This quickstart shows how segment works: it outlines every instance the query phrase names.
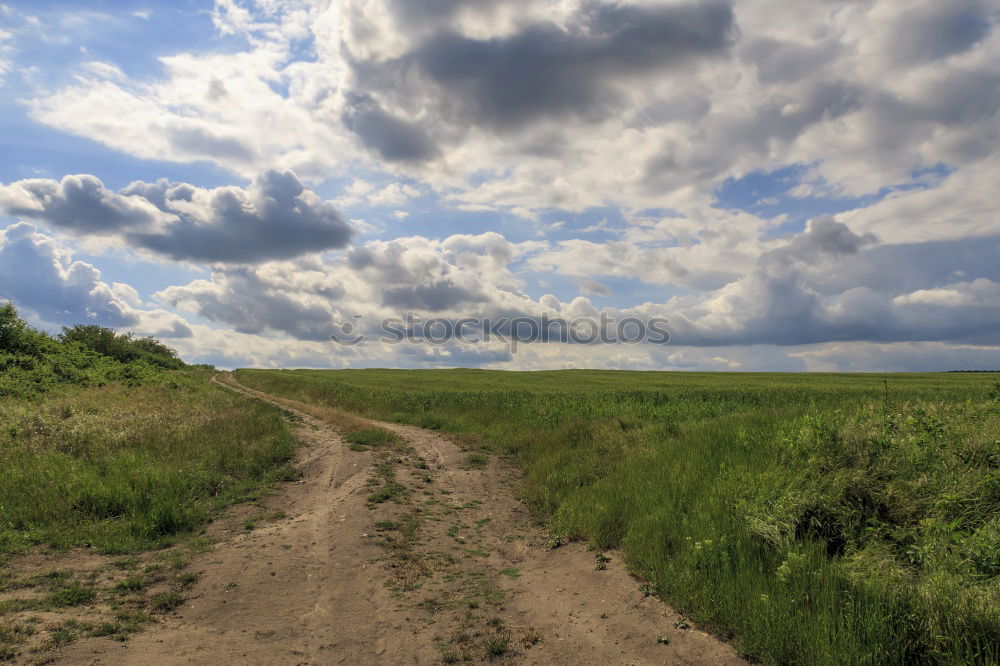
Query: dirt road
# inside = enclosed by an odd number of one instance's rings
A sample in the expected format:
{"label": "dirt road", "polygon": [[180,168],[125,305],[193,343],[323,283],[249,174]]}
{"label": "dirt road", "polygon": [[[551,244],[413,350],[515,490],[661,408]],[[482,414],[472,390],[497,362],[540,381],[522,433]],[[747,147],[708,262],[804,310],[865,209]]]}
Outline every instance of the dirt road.
{"label": "dirt road", "polygon": [[105,639],[85,639],[57,654],[56,663],[135,664],[423,664],[474,662],[561,664],[743,664],[729,646],[691,626],[654,597],[644,595],[615,552],[608,561],[579,543],[553,548],[549,536],[531,523],[523,505],[515,498],[516,472],[494,456],[478,458],[431,430],[379,422],[402,439],[394,448],[349,446],[333,424],[310,415],[311,408],[231,384],[230,388],[284,407],[304,444],[300,454],[301,481],[284,484],[266,503],[276,518],[252,530],[226,534],[192,566],[202,574],[186,602],[165,620],[121,645]]}

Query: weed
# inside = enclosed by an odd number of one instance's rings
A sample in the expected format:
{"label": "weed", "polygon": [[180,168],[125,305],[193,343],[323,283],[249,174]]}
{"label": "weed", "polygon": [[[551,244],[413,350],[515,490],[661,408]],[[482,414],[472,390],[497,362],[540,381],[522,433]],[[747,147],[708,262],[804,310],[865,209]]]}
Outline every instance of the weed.
{"label": "weed", "polygon": [[164,613],[169,613],[184,603],[187,599],[181,593],[175,590],[171,590],[154,595],[151,600],[151,605],[154,610]]}
{"label": "weed", "polygon": [[96,592],[92,587],[78,584],[79,583],[69,583],[58,587],[51,592],[47,600],[50,606],[56,608],[77,606],[93,602],[97,596]]}
{"label": "weed", "polygon": [[397,443],[400,439],[394,432],[378,426],[371,426],[348,433],[344,439],[350,444],[362,447],[383,447],[392,445]]}
{"label": "weed", "polygon": [[487,637],[482,646],[484,654],[487,660],[494,660],[506,656],[511,650],[511,637],[509,632],[503,631],[491,636]]}
{"label": "weed", "polygon": [[115,620],[129,632],[137,631],[143,624],[154,622],[155,620],[152,616],[138,609],[129,609],[125,608],[116,610],[114,614]]}
{"label": "weed", "polygon": [[120,558],[111,563],[117,568],[123,570],[130,570],[135,569],[140,565],[141,561],[139,557],[134,556],[130,557]]}
{"label": "weed", "polygon": [[521,644],[524,648],[529,648],[538,644],[541,640],[541,634],[536,630],[529,628],[523,632],[520,640]]}
{"label": "weed", "polygon": [[[43,402],[4,400],[0,405],[0,498],[4,518],[0,522],[0,554],[24,550],[32,542],[62,548],[90,546],[111,554],[168,545],[206,523],[219,509],[272,483],[279,477],[297,445],[277,409],[210,386],[202,375],[176,375],[180,387],[111,385],[66,391]],[[116,560],[115,566],[126,571],[139,566],[136,557]],[[72,415],[64,419],[61,410],[72,406]]]}
{"label": "weed", "polygon": [[377,504],[396,499],[405,493],[405,487],[394,481],[389,481],[382,486],[369,496],[366,500],[371,504]]}
{"label": "weed", "polygon": [[67,620],[61,625],[49,631],[49,639],[52,644],[56,646],[60,646],[70,643],[79,639],[82,631],[86,631],[87,627],[74,620]]}
{"label": "weed", "polygon": [[192,586],[199,580],[200,576],[197,572],[186,572],[177,577],[177,584],[183,588],[187,588]]}
{"label": "weed", "polygon": [[148,586],[147,580],[141,576],[131,576],[117,582],[114,587],[117,592],[125,594],[138,593],[143,592]]}
{"label": "weed", "polygon": [[486,455],[478,453],[468,454],[466,458],[466,462],[468,466],[474,469],[484,469],[488,462],[488,458]]}

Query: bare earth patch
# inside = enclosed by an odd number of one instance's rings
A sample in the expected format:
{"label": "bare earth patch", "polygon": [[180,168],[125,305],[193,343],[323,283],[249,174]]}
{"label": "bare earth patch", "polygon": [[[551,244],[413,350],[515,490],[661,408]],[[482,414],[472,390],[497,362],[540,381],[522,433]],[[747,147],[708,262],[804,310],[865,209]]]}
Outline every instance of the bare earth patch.
{"label": "bare earth patch", "polygon": [[552,548],[552,539],[529,521],[527,511],[514,495],[517,473],[494,456],[476,457],[433,431],[398,424],[349,421],[350,429],[379,427],[398,435],[391,439],[366,431],[346,442],[344,415],[261,394],[225,378],[229,387],[285,407],[305,444],[300,453],[301,481],[284,484],[267,500],[263,512],[223,522],[230,527],[207,553],[195,556],[188,568],[200,575],[185,593],[187,600],[164,619],[121,643],[98,637],[83,638],[51,653],[53,663],[120,664],[259,663],[320,664],[481,662],[559,664],[743,664],[729,645],[696,629],[657,599],[645,596],[616,553],[600,554],[574,543]]}

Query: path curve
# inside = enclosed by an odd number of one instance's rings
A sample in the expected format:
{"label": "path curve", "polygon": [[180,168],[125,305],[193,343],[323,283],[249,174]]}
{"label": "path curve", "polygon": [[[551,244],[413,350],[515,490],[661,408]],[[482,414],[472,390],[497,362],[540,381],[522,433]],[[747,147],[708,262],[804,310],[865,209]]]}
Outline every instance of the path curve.
{"label": "path curve", "polygon": [[[405,444],[396,450],[351,450],[335,426],[315,416],[321,409],[245,388],[229,376],[216,384],[287,409],[302,446],[297,463],[303,479],[282,485],[267,501],[267,508],[287,516],[251,531],[227,534],[192,566],[202,574],[189,599],[173,616],[120,646],[105,639],[85,639],[57,655],[57,663],[120,664],[432,664],[455,660],[527,664],[745,664],[727,644],[695,628],[681,629],[683,618],[654,597],[644,596],[616,552],[602,571],[595,566],[595,554],[580,543],[549,549],[547,535],[530,521],[526,508],[514,497],[518,474],[494,455],[483,470],[467,465],[468,452],[438,433],[402,424],[370,422],[399,434]],[[390,476],[405,489],[398,502],[371,503],[372,492]]]}

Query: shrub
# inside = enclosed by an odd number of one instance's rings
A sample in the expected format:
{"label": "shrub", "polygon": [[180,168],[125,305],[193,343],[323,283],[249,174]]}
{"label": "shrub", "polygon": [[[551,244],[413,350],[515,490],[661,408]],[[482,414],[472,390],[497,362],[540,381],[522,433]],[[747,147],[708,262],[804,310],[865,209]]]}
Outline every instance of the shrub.
{"label": "shrub", "polygon": [[95,325],[80,325],[65,329],[57,338],[31,328],[20,317],[11,303],[0,306],[0,396],[25,398],[41,395],[61,386],[98,386],[111,382],[122,382],[130,386],[140,386],[161,381],[163,369],[181,369],[186,367],[173,350],[154,338],[136,338],[130,333],[120,333]]}

